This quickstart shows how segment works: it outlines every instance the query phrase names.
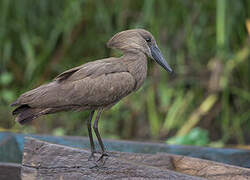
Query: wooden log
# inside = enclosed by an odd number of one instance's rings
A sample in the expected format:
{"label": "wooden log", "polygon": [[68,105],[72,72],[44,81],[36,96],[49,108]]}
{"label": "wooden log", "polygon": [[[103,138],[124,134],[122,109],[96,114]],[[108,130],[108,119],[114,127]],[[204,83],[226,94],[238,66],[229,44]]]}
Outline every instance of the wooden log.
{"label": "wooden log", "polygon": [[200,159],[162,153],[153,155],[147,154],[131,153],[109,152],[110,156],[105,159],[105,164],[101,164],[104,162],[99,162],[97,168],[95,161],[88,159],[90,152],[86,150],[73,148],[65,146],[53,144],[31,138],[27,138],[24,149],[22,167],[22,179],[123,179],[185,179],[250,179],[250,170],[248,169]]}
{"label": "wooden log", "polygon": [[225,180],[229,179],[232,180],[239,180],[250,179],[250,169],[221,163],[216,162],[212,161],[195,158],[184,156],[176,155],[165,153],[159,153],[154,155],[142,154],[138,154],[118,153],[120,158],[139,163],[164,169],[167,169],[186,174],[193,176],[203,177],[204,178],[218,180],[216,179]]}
{"label": "wooden log", "polygon": [[91,160],[88,160],[90,153],[89,151],[85,150],[68,147],[60,145],[56,145],[30,138],[28,138],[25,144],[23,156],[22,169],[22,179],[44,179],[48,180],[61,179],[123,179],[121,178],[130,179],[173,179],[183,180],[187,179],[194,180],[203,178],[194,177],[176,172],[166,169],[159,168],[129,161],[125,159],[119,158],[119,153],[114,153],[110,153],[110,157],[105,159],[105,164],[100,163],[98,167],[95,167],[96,165],[95,161]]}

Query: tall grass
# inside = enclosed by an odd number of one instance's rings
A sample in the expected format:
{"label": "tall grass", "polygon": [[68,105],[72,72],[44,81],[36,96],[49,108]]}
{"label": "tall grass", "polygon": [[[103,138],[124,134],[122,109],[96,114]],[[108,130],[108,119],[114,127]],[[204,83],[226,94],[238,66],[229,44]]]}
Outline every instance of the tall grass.
{"label": "tall grass", "polygon": [[101,1],[81,0],[68,1],[64,0],[46,0],[40,1],[24,0],[20,1],[10,0],[1,0],[0,5],[0,123],[2,130],[73,135],[86,135],[86,129],[84,121],[88,116],[88,112],[78,113],[63,113],[41,118],[33,122],[32,126],[19,127],[13,120],[9,104],[22,93],[30,89],[48,81],[62,71],[89,61],[106,57],[120,55],[119,52],[108,49],[105,45],[108,40],[113,34],[122,30],[133,28],[145,28],[153,33],[164,55],[175,71],[175,75],[169,75],[149,59],[149,76],[143,88],[136,93],[126,98],[111,110],[103,114],[100,126],[103,135],[107,137],[133,139],[166,139],[173,136],[185,136],[197,126],[208,130],[210,140],[225,143],[247,143],[250,137],[249,129],[250,125],[250,108],[249,36],[246,26],[247,21],[250,17],[250,3],[246,0],[230,1],[222,0],[202,2],[198,1],[158,1],[154,0],[142,1],[138,0],[130,1],[100,0]]}

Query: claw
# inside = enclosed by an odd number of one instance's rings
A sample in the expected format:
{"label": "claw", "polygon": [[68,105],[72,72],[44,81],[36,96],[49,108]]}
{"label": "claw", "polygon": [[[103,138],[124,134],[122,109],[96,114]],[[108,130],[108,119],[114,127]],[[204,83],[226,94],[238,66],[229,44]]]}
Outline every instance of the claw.
{"label": "claw", "polygon": [[107,158],[105,159],[104,160],[105,155],[107,157],[110,155],[108,153],[104,152],[94,152],[92,153],[91,154],[88,160],[91,160],[93,158],[95,160],[95,158],[94,153],[100,153],[101,155],[98,159],[98,160],[94,161],[94,164],[91,168],[90,166],[90,169],[97,168],[102,168],[105,164]]}
{"label": "claw", "polygon": [[[102,160],[104,160],[102,159],[106,156],[107,158],[109,156],[108,153],[105,152],[104,151],[96,162],[98,162]],[[105,162],[104,161],[104,163],[105,163]]]}

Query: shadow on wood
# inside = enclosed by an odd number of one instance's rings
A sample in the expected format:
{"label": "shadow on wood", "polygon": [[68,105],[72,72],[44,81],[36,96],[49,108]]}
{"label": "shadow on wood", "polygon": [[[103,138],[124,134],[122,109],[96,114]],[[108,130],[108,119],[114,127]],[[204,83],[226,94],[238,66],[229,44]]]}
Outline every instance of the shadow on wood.
{"label": "shadow on wood", "polygon": [[21,180],[21,165],[16,163],[0,163],[0,180]]}
{"label": "shadow on wood", "polygon": [[153,155],[148,154],[130,153],[110,152],[110,157],[107,158],[105,164],[99,167],[95,167],[96,163],[93,161],[88,161],[88,159],[90,152],[86,150],[59,145],[49,143],[32,138],[27,138],[24,149],[22,167],[22,178],[25,179],[119,179],[123,178],[146,179],[202,179],[250,179],[250,170],[248,169],[200,159],[183,156],[167,154],[168,153],[161,153]]}

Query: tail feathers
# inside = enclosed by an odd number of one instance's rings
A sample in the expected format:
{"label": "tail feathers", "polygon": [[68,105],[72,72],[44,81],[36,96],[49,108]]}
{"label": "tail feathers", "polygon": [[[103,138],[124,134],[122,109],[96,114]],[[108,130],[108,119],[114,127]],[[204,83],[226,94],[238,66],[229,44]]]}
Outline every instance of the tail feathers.
{"label": "tail feathers", "polygon": [[22,125],[33,120],[34,119],[38,118],[39,116],[43,115],[43,113],[44,109],[38,108],[32,108],[27,105],[23,105],[17,108],[13,111],[13,115],[17,115],[16,120],[16,121]]}
{"label": "tail feathers", "polygon": [[17,107],[12,113],[12,115],[16,115],[28,109],[30,109],[30,106],[26,105],[24,105]]}

